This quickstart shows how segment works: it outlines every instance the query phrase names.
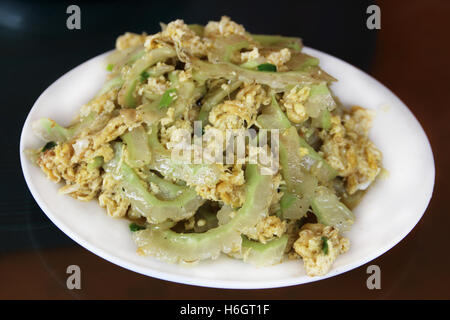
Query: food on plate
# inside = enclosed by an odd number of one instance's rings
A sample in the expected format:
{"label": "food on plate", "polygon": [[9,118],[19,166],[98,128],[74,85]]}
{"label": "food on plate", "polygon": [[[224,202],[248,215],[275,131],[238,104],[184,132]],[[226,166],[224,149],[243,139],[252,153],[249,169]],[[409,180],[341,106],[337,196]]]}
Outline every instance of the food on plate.
{"label": "food on plate", "polygon": [[[49,119],[40,119],[33,124],[34,132],[47,142],[40,149],[27,152],[50,180],[64,184],[58,192],[82,201],[97,200],[110,217],[130,219],[130,231],[140,254],[175,263],[193,263],[201,260],[217,258],[221,253],[257,266],[278,264],[288,257],[303,259],[307,275],[315,276],[326,275],[336,258],[349,249],[350,241],[341,234],[352,226],[356,217],[351,211],[379,175],[382,167],[382,154],[367,137],[374,114],[358,106],[346,108],[333,96],[329,85],[336,79],[320,68],[318,59],[302,52],[302,43],[299,38],[252,34],[225,16],[219,21],[211,21],[205,26],[185,24],[181,19],[162,25],[162,31],[153,35],[126,33],[117,39],[116,48],[107,59],[108,78],[100,92],[81,108],[78,116],[71,126],[64,127]],[[246,144],[242,150],[228,148],[231,140],[241,137]],[[255,153],[277,166],[269,166],[259,158],[256,162],[250,160]],[[182,151],[187,156],[182,159],[176,156]],[[212,154],[203,150],[222,150]],[[197,162],[199,150],[203,152]]]}

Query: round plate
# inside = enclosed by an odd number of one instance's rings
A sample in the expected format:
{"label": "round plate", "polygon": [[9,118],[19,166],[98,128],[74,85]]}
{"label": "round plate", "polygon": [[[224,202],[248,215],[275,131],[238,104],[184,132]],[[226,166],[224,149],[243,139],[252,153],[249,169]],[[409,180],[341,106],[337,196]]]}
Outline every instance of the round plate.
{"label": "round plate", "polygon": [[164,263],[151,257],[138,256],[126,220],[110,218],[95,200],[85,203],[57,193],[59,185],[47,180],[44,173],[27,159],[23,150],[42,146],[43,142],[34,136],[31,127],[32,123],[39,118],[49,117],[63,125],[68,125],[77,114],[80,106],[88,102],[101,87],[106,77],[105,64],[106,53],[89,60],[67,73],[50,86],[36,101],[27,118],[23,128],[20,144],[21,165],[28,186],[37,203],[54,224],[75,241],[90,251],[111,262],[133,271],[153,277],[181,283],[211,287],[248,289],[253,288],[268,288],[295,285],[331,277],[361,266],[384,253],[395,245],[410,232],[423,215],[432,195],[435,173],[434,161],[431,148],[423,129],[410,111],[392,92],[370,76],[341,60],[316,50],[305,48],[304,52],[319,58],[323,69],[339,80],[331,86],[334,93],[345,106],[357,105],[376,111],[376,116],[369,136],[383,154],[383,165],[388,172],[388,177],[381,179],[369,190],[359,206],[355,209],[356,221],[350,232],[345,233],[352,243],[348,252],[338,257],[329,273],[323,277],[310,277],[306,274],[301,260],[287,261],[274,266],[257,268],[225,256],[213,261],[204,261],[189,267]]}

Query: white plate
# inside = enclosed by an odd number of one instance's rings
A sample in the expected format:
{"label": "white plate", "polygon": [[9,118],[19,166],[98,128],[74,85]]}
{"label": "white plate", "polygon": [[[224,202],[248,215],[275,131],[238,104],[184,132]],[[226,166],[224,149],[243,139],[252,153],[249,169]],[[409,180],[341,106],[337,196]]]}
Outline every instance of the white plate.
{"label": "white plate", "polygon": [[435,170],[431,148],[423,129],[408,108],[389,90],[373,78],[349,64],[329,55],[306,47],[305,52],[318,57],[324,70],[340,80],[331,87],[345,106],[358,105],[377,111],[370,137],[383,154],[383,164],[389,173],[388,178],[380,181],[371,189],[355,211],[357,219],[351,231],[347,233],[352,245],[349,251],[337,259],[331,271],[325,277],[307,277],[301,261],[288,261],[278,265],[264,268],[256,268],[224,256],[214,261],[205,261],[191,267],[167,264],[150,257],[137,256],[126,220],[110,219],[96,201],[84,203],[56,193],[60,186],[46,179],[45,175],[26,158],[23,151],[27,148],[35,148],[44,144],[32,134],[31,125],[38,118],[49,117],[61,124],[68,125],[76,115],[81,105],[89,101],[101,87],[105,78],[105,54],[95,57],[67,73],[50,86],[37,100],[26,119],[21,136],[20,149],[22,169],[30,191],[41,208],[57,227],[81,245],[104,259],[135,272],[170,281],[201,286],[227,288],[269,288],[301,284],[337,275],[363,265],[384,253],[395,245],[409,233],[423,215],[431,197],[434,184]]}

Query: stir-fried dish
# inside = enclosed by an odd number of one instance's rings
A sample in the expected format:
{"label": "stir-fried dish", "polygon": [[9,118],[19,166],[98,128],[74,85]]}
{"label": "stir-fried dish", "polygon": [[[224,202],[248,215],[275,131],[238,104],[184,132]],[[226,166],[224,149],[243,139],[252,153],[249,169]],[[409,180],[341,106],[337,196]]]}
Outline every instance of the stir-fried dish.
{"label": "stir-fried dish", "polygon": [[[141,255],[149,255],[172,263],[191,263],[206,259],[215,259],[222,253],[258,266],[272,265],[287,259],[302,259],[308,276],[326,275],[337,257],[349,249],[349,240],[341,235],[353,225],[355,218],[352,210],[380,173],[382,155],[368,137],[372,114],[361,107],[344,108],[331,92],[329,86],[335,79],[320,68],[318,59],[302,52],[302,43],[299,38],[252,34],[226,16],[217,22],[211,21],[205,26],[185,24],[181,19],[162,26],[162,31],[153,35],[127,33],[117,38],[116,47],[107,60],[108,79],[96,97],[82,107],[76,120],[68,127],[62,127],[50,119],[42,119],[34,123],[34,131],[47,142],[41,149],[32,151],[34,160],[52,181],[64,183],[59,192],[83,201],[96,199],[111,217],[128,219],[131,234]],[[226,142],[210,138],[212,133],[226,133],[253,131],[254,136],[243,140],[266,141],[266,145],[244,146],[242,153],[244,161],[211,161],[183,162],[173,156],[175,150],[187,152],[190,161],[196,152],[195,141],[202,141],[203,150],[216,147]],[[271,169],[260,161],[248,162],[251,152],[261,153],[278,165]],[[238,149],[227,149],[227,156],[236,159]]]}

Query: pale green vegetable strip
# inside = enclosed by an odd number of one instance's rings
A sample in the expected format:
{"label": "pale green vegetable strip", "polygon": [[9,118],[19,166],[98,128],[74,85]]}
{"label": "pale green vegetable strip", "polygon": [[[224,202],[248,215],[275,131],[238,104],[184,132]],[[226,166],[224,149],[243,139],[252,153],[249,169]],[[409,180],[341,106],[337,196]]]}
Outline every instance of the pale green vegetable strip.
{"label": "pale green vegetable strip", "polygon": [[224,204],[217,212],[216,216],[218,220],[218,224],[221,225],[228,223],[231,219],[234,213],[234,210],[230,205]]}
{"label": "pale green vegetable strip", "polygon": [[322,111],[321,118],[321,124],[322,128],[328,131],[331,127],[331,114],[329,110],[327,109],[326,109]]}
{"label": "pale green vegetable strip", "polygon": [[322,82],[321,78],[313,78],[309,73],[300,71],[284,72],[262,72],[245,69],[230,63],[220,63],[214,64],[196,59],[192,63],[194,71],[193,75],[195,79],[201,83],[208,79],[224,78],[230,80],[237,80],[245,82],[256,82],[262,84],[267,85],[276,90],[285,90],[296,85],[311,85]]}
{"label": "pale green vegetable strip", "polygon": [[163,197],[165,199],[171,199],[175,198],[180,195],[183,191],[185,191],[187,187],[175,184],[165,179],[160,177],[154,173],[149,171],[147,179],[147,182],[152,183],[153,183],[158,187],[160,191],[158,195]]}
{"label": "pale green vegetable strip", "polygon": [[177,71],[173,71],[168,74],[168,78],[171,83],[172,86],[177,86],[179,84],[179,80]]}
{"label": "pale green vegetable strip", "polygon": [[349,230],[355,219],[354,215],[351,210],[346,207],[338,198],[332,191],[325,187],[320,187],[316,190],[316,194],[311,204],[313,210],[319,222],[326,225],[333,226],[343,231]]}
{"label": "pale green vegetable strip", "polygon": [[146,230],[139,231],[134,233],[133,237],[139,248],[138,252],[142,254],[155,256],[160,259],[170,262],[192,262],[205,259],[218,257],[221,252],[229,253],[240,250],[242,241],[241,232],[250,228],[254,227],[263,216],[267,214],[273,188],[271,176],[264,176],[259,173],[259,169],[256,165],[248,164],[246,170],[246,197],[243,206],[236,212],[236,216],[227,223],[202,233],[177,233],[171,230],[156,230],[151,226]]}
{"label": "pale green vegetable strip", "polygon": [[317,85],[311,86],[310,96],[305,104],[305,108],[306,112],[310,117],[315,118],[319,116],[323,110],[331,111],[336,108],[336,104],[332,95],[328,88],[327,83],[322,83]]}
{"label": "pale green vegetable strip", "polygon": [[148,69],[147,72],[148,73],[150,77],[158,77],[166,73],[170,72],[174,70],[174,66],[164,64],[160,65],[159,64],[155,66]]}
{"label": "pale green vegetable strip", "polygon": [[275,95],[272,94],[271,100],[271,104],[263,109],[262,113],[257,117],[257,123],[261,128],[266,129],[287,129],[292,126],[290,122],[284,113],[279,106],[276,100]]}
{"label": "pale green vegetable strip", "polygon": [[250,49],[251,45],[248,39],[244,35],[232,34],[234,35],[222,36],[215,36],[211,41],[210,48],[208,54],[208,60],[213,63],[224,62],[231,62],[234,57],[238,55],[240,50],[246,48]]}
{"label": "pale green vegetable strip", "polygon": [[141,48],[139,48],[133,52],[128,58],[126,61],[127,64],[132,64],[143,56],[144,56],[145,52],[145,49]]}
{"label": "pale green vegetable strip", "polygon": [[73,130],[68,129],[61,126],[51,119],[44,118],[40,119],[33,123],[33,130],[35,134],[41,138],[46,141],[50,141],[61,142],[68,140],[73,134]]}
{"label": "pale green vegetable strip", "polygon": [[[332,180],[337,176],[337,172],[301,137],[298,134],[284,113],[279,106],[273,95],[272,96],[272,104],[264,108],[262,114],[257,119],[257,124],[264,129],[282,129],[282,132],[290,131],[286,135],[290,136],[290,143],[292,148],[296,148],[298,152],[300,147],[307,149],[308,154],[298,159],[307,170],[313,170],[315,174],[317,174],[320,181],[326,182]],[[288,139],[289,137],[280,136],[281,139]]]}
{"label": "pale green vegetable strip", "polygon": [[251,44],[247,41],[242,41],[240,42],[239,42],[229,45],[226,46],[225,51],[223,58],[223,61],[228,62],[230,62],[230,60],[232,56],[235,52],[245,48],[248,48],[250,45]]}
{"label": "pale green vegetable strip", "polygon": [[167,110],[168,109],[163,109],[159,108],[159,104],[161,96],[157,96],[154,101],[150,102],[151,103],[144,104],[138,107],[138,109],[142,109],[143,113],[143,118],[145,122],[148,126],[151,126],[156,123],[162,118],[166,116]]}
{"label": "pale green vegetable strip", "polygon": [[142,108],[144,115],[144,121],[150,126],[156,123],[162,118],[166,116],[168,108],[169,107],[174,109],[174,117],[176,118],[183,114],[183,112],[193,104],[199,92],[198,90],[202,90],[203,85],[197,90],[195,85],[193,81],[185,81],[181,82],[176,82],[176,99],[173,100],[169,106],[165,107],[161,107],[162,96],[157,96],[153,97],[153,101],[149,103],[142,105],[137,108]]}
{"label": "pale green vegetable strip", "polygon": [[252,38],[264,46],[276,46],[287,47],[292,49],[296,51],[301,51],[302,47],[302,42],[300,38],[292,37],[288,37],[276,35],[267,35],[251,34]]}
{"label": "pale green vegetable strip", "polygon": [[190,185],[208,185],[215,186],[219,179],[221,172],[219,168],[216,164],[196,164],[184,163],[172,158],[172,153],[161,145],[158,139],[158,131],[157,126],[153,126],[149,138],[149,143],[152,154],[152,161],[150,165],[150,168],[159,172],[164,176],[173,179],[185,181]]}
{"label": "pale green vegetable strip", "polygon": [[283,218],[289,218],[291,219],[300,218],[304,216],[309,208],[311,198],[313,197],[315,188],[317,187],[317,178],[308,172],[303,164],[303,158],[299,151],[300,145],[299,137],[294,127],[291,127],[280,134],[279,153],[281,168],[281,172],[286,183],[286,191],[283,197],[292,196],[296,198],[287,209],[283,210]]}
{"label": "pale green vegetable strip", "polygon": [[[280,160],[284,179],[286,180],[287,192],[299,196],[298,202],[294,202],[294,204],[300,203],[301,208],[305,209],[305,205],[309,202],[319,221],[327,225],[331,225],[346,230],[348,226],[352,224],[354,219],[352,212],[345,207],[330,189],[323,187],[317,187],[317,178],[328,179],[323,173],[328,171],[318,171],[325,167],[318,167],[307,161],[315,159],[300,156],[300,152],[294,152],[299,149],[299,145],[308,146],[305,141],[299,139],[294,127],[290,127],[286,135],[280,135]],[[283,211],[283,218],[289,218],[293,216],[292,207],[288,207],[286,211]],[[299,170],[298,164],[307,169],[307,170]],[[309,170],[313,175],[305,174]],[[317,160],[316,164],[322,163]]]}
{"label": "pale green vegetable strip", "polygon": [[134,167],[141,167],[145,165],[150,163],[151,159],[151,154],[150,149],[148,143],[148,135],[143,126],[139,126],[130,131],[127,132],[121,136],[127,147],[128,157],[129,164]]}
{"label": "pale green vegetable strip", "polygon": [[145,55],[134,62],[129,72],[122,88],[118,96],[118,100],[119,104],[125,107],[136,107],[136,99],[134,95],[136,86],[139,83],[141,74],[150,67],[158,62],[163,61],[171,57],[174,57],[176,54],[175,50],[168,47],[163,47],[152,50]]}
{"label": "pale green vegetable strip", "polygon": [[302,162],[305,167],[317,176],[319,180],[323,182],[327,182],[333,179],[338,175],[337,171],[330,166],[323,157],[320,156],[304,139],[297,134],[299,143],[301,147],[308,150],[308,154],[302,157]]}
{"label": "pale green vegetable strip", "polygon": [[[281,200],[281,207],[283,218],[294,219],[298,219],[305,215],[309,208],[311,201],[314,197],[314,192],[317,187],[317,180],[316,176],[322,181],[327,182],[335,177],[336,173],[316,151],[310,146],[298,134],[295,127],[291,126],[289,121],[280,108],[273,96],[271,105],[265,108],[257,120],[258,125],[265,129],[281,129],[279,148],[280,156],[281,172],[286,182],[286,189]],[[302,155],[300,148],[306,148],[308,155]]]}
{"label": "pale green vegetable strip", "polygon": [[207,121],[209,113],[213,107],[220,103],[224,98],[228,96],[242,85],[242,81],[234,81],[229,84],[227,84],[226,88],[221,88],[223,87],[218,88],[204,99],[198,118],[205,123]]}
{"label": "pale green vegetable strip", "polygon": [[106,58],[107,64],[112,64],[116,69],[120,69],[123,65],[127,64],[131,64],[133,63],[138,59],[142,57],[145,53],[143,46],[138,46],[140,47],[130,47],[126,49],[122,50],[115,50]]}
{"label": "pale green vegetable strip", "polygon": [[190,80],[180,82],[175,85],[176,91],[176,98],[170,106],[170,107],[174,108],[174,116],[177,117],[180,115],[194,103],[195,93],[196,95],[196,89],[195,91],[196,86],[194,82]]}
{"label": "pale green vegetable strip", "polygon": [[290,70],[305,70],[310,67],[318,67],[320,62],[319,59],[306,54],[301,52],[297,52],[297,53],[291,55],[291,59],[285,64],[289,69]]}
{"label": "pale green vegetable strip", "polygon": [[244,261],[258,267],[268,266],[277,264],[282,261],[289,237],[286,234],[278,238],[275,238],[265,243],[249,240],[247,237],[243,236],[242,247],[242,251],[241,255]]}
{"label": "pale green vegetable strip", "polygon": [[257,69],[258,65],[260,64],[259,62],[254,60],[251,60],[241,64],[240,67],[247,69],[253,70]]}
{"label": "pale green vegetable strip", "polygon": [[58,124],[53,120],[45,118],[40,119],[33,123],[32,128],[34,133],[41,138],[46,141],[64,142],[65,141],[70,140],[80,134],[85,129],[90,127],[94,124],[97,119],[97,115],[93,112],[88,115],[73,125],[69,127],[65,128]]}
{"label": "pale green vegetable strip", "polygon": [[96,97],[98,97],[106,93],[111,90],[118,89],[122,86],[124,81],[123,80],[120,75],[119,75],[107,81],[99,92]]}
{"label": "pale green vegetable strip", "polygon": [[199,197],[194,190],[188,188],[175,198],[168,200],[163,200],[159,199],[148,190],[145,182],[141,180],[134,170],[125,163],[122,155],[124,146],[120,143],[115,143],[114,146],[115,155],[114,159],[104,165],[105,171],[112,173],[115,178],[119,181],[123,191],[124,196],[129,199],[133,208],[146,218],[149,223],[155,224],[163,222],[167,220],[178,221],[189,218],[194,215],[197,209],[203,204],[204,200]]}

